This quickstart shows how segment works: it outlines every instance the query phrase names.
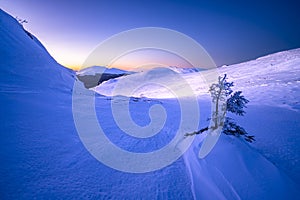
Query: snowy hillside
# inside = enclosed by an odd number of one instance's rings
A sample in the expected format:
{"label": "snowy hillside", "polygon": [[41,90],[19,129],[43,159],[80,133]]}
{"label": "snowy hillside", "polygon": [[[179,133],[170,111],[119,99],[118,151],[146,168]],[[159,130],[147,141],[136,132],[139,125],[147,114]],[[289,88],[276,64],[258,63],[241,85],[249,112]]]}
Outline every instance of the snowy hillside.
{"label": "snowy hillside", "polygon": [[[175,90],[180,90],[180,88],[185,88],[182,86],[186,83],[179,81],[180,75],[175,75],[178,73],[171,69],[165,68],[154,68],[156,69],[148,70],[143,72],[137,73],[124,77],[109,80],[101,84],[94,89],[97,93],[108,96],[118,95],[138,97],[161,98],[175,98],[174,94],[169,90],[162,85],[167,85],[173,88],[178,88]],[[144,83],[146,84],[134,90],[134,93],[128,93],[126,89],[121,87],[134,86],[138,83]],[[116,90],[116,86],[120,86],[120,89]],[[181,96],[185,96],[185,92],[183,91]]]}
{"label": "snowy hillside", "polygon": [[[300,127],[299,123],[300,117],[299,113],[300,107],[300,49],[295,49],[265,56],[249,62],[218,68],[217,73],[221,74],[228,74],[229,80],[235,83],[234,90],[241,90],[250,101],[248,110],[249,114],[244,118],[236,119],[242,122],[247,129],[259,139],[253,145],[265,156],[282,169],[293,178],[296,182],[300,183],[300,151],[299,144],[300,140],[299,133]],[[158,79],[166,80],[166,76],[158,70],[149,71],[119,78],[105,82],[94,89],[96,92],[106,95],[126,95],[123,90],[114,90],[119,83],[133,84],[135,82],[147,81],[158,82]],[[181,74],[181,77],[185,79],[196,95],[201,99],[205,100],[209,99],[208,90],[208,86],[202,78],[216,72],[209,70],[197,73]],[[148,84],[135,91],[132,95],[137,97],[162,98],[171,98],[175,95],[170,93],[167,88],[158,86],[155,84]],[[176,79],[172,79],[167,81],[170,87],[184,88],[187,86]],[[147,74],[156,74],[154,77]],[[272,112],[272,116],[268,115]]]}
{"label": "snowy hillside", "polygon": [[[0,145],[0,199],[7,199],[252,199],[297,199],[299,195],[299,147],[295,144],[299,144],[299,120],[298,104],[293,104],[299,94],[298,87],[298,50],[283,52],[283,58],[275,55],[273,76],[268,76],[271,67],[266,71],[270,57],[220,69],[220,73],[226,72],[243,89],[252,103],[249,107],[249,116],[241,121],[250,132],[257,137],[257,142],[252,146],[239,139],[223,135],[209,156],[201,160],[197,155],[204,135],[197,137],[192,145],[184,155],[167,167],[147,173],[128,173],[116,170],[96,160],[83,144],[74,123],[74,110],[80,113],[79,121],[86,122],[94,116],[88,111],[90,106],[86,100],[85,92],[91,95],[91,91],[81,88],[85,93],[79,93],[73,101],[83,103],[72,111],[72,91],[74,83],[82,84],[74,79],[75,73],[57,64],[37,39],[30,37],[12,16],[0,10],[0,50],[1,54],[0,71],[1,78],[0,83],[1,120],[0,131],[1,136]],[[161,88],[154,87],[149,84],[137,92],[137,96],[148,96],[153,98],[129,98],[122,96],[110,97],[95,95],[95,108],[97,119],[109,140],[120,148],[141,154],[158,150],[169,143],[176,133],[182,116],[178,99],[161,99],[157,97],[172,97],[170,93]],[[206,86],[201,85],[200,72],[179,75],[161,68],[156,70],[124,76],[104,82],[95,90],[115,94],[111,91],[117,82],[131,83],[152,81],[171,84],[171,88],[177,88],[184,97],[186,93],[180,89],[184,80],[190,83],[195,93],[207,95]],[[128,100],[131,117],[136,124],[147,127],[151,120],[149,113],[154,105],[163,106],[167,117],[162,129],[156,135],[146,138],[133,137],[125,132],[116,123],[112,103],[123,106]],[[207,124],[206,118],[210,116],[210,102],[199,95],[200,116],[199,128]],[[271,89],[278,89],[280,100],[273,101]],[[267,102],[278,103],[276,109],[265,106]],[[116,155],[104,150],[103,152],[115,159]],[[127,165],[126,158],[120,158],[123,165]],[[84,129],[89,132],[95,131],[88,126]],[[261,62],[262,68],[258,66],[257,62]],[[287,58],[293,61],[283,62]],[[284,99],[287,106],[282,106]],[[186,105],[190,102],[179,102]],[[260,70],[255,76],[255,70]],[[187,107],[191,113],[192,107]],[[241,71],[236,69],[241,66]],[[263,106],[259,110],[257,106]],[[157,159],[158,164],[162,160]]]}
{"label": "snowy hillside", "polygon": [[256,135],[257,142],[252,145],[268,159],[286,173],[296,182],[300,184],[300,148],[299,144],[300,140],[299,134],[300,124],[300,49],[291,50],[280,52],[262,57],[255,60],[239,64],[224,67],[219,70],[221,74],[225,73],[229,74],[230,80],[236,82],[236,90],[242,90],[250,101],[247,111],[246,117],[238,119],[248,131]]}
{"label": "snowy hillside", "polygon": [[[32,35],[24,30],[22,26],[12,17],[6,14],[4,11],[0,10],[0,25],[0,39],[1,53],[1,80],[0,82],[1,90],[14,90],[22,88],[25,90],[29,90],[36,88],[44,89],[46,87],[53,88],[70,92],[71,88],[71,82],[73,82],[74,74],[72,71],[61,66],[52,58],[40,42]],[[42,77],[41,74],[45,74]]]}
{"label": "snowy hillside", "polygon": [[168,68],[178,73],[186,74],[187,73],[192,73],[201,71],[200,69],[196,68],[182,68],[174,66],[171,66]]}
{"label": "snowy hillside", "polygon": [[[200,96],[208,94],[208,88],[203,77],[208,76],[213,73],[223,74],[227,73],[230,81],[235,82],[236,88],[234,89],[241,90],[249,97],[251,104],[255,104],[274,105],[284,107],[295,108],[299,109],[300,103],[300,54],[300,49],[293,50],[273,54],[251,61],[239,64],[219,68],[215,71],[211,70],[194,73],[182,73],[181,77],[185,79],[193,89],[195,94]],[[109,81],[102,84],[95,89],[99,94],[110,95],[119,79],[123,82],[132,82],[144,79],[150,80],[153,79],[145,74],[156,73],[154,68],[154,70],[119,78],[118,79]],[[163,88],[159,89],[153,85],[142,91],[137,91],[132,95],[137,97],[142,95],[151,98],[164,98],[169,96],[164,95],[168,91]],[[182,87],[182,83],[173,79],[169,85],[178,85],[178,87]],[[158,72],[154,79],[160,78],[163,79],[167,79],[162,73]]]}
{"label": "snowy hillside", "polygon": [[219,73],[226,73],[230,74],[229,78],[236,83],[236,89],[243,89],[245,93],[250,99],[252,103],[276,106],[285,107],[298,110],[300,109],[300,48],[298,49],[290,50],[277,53],[262,57],[252,61],[220,68]]}

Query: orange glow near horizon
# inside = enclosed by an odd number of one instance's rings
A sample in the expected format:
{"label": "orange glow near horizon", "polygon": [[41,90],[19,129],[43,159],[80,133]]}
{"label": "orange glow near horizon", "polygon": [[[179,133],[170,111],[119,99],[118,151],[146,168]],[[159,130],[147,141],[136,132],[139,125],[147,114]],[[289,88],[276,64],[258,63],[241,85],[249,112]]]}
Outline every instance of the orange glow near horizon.
{"label": "orange glow near horizon", "polygon": [[75,65],[62,65],[65,67],[71,69],[75,71],[77,71],[81,69],[81,66]]}
{"label": "orange glow near horizon", "polygon": [[142,69],[148,69],[156,67],[161,67],[174,66],[184,68],[188,68],[193,67],[192,65],[183,58],[179,56],[169,52],[161,50],[153,49],[143,49],[141,50],[133,51],[121,56],[108,65],[109,68],[117,68],[125,70],[138,71]]}
{"label": "orange glow near horizon", "polygon": [[[108,68],[116,68],[129,71],[140,71],[144,69],[149,69],[157,67],[163,67],[174,66],[184,68],[189,68],[193,67],[189,62],[179,56],[169,52],[155,49],[141,49],[143,50],[133,51],[121,56],[109,64],[103,64],[100,59],[95,61],[91,66],[104,66]],[[73,56],[67,55],[69,56],[60,57],[70,61],[68,62],[66,61],[67,64],[62,63],[62,65],[66,67],[77,71],[81,69],[82,65],[74,64],[76,63],[80,63],[77,56],[77,59],[72,60]]]}
{"label": "orange glow near horizon", "polygon": [[[92,62],[91,66],[104,66],[108,68],[116,68],[129,71],[140,71],[144,69],[149,69],[157,67],[161,67],[174,66],[184,68],[189,68],[194,67],[190,63],[183,58],[179,56],[169,52],[161,50],[155,49],[142,49],[130,52],[117,58],[110,63],[105,64],[101,62],[101,56],[99,56],[99,60]],[[61,51],[59,55],[57,51],[56,53],[52,53],[59,63],[67,68],[77,71],[83,68],[85,59],[81,53],[79,56],[72,56],[71,54],[72,52]]]}

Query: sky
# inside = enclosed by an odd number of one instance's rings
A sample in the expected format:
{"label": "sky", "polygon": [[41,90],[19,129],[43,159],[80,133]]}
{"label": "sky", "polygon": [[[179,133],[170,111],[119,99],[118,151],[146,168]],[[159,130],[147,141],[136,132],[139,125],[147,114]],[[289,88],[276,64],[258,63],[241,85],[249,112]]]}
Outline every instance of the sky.
{"label": "sky", "polygon": [[194,39],[205,48],[218,66],[238,63],[276,52],[300,47],[300,2],[294,1],[250,1],[246,0],[238,2],[230,1],[197,1],[187,0],[183,1],[177,0],[170,1],[156,0],[133,0],[123,1],[109,0],[105,1],[99,0],[25,0],[0,0],[0,8],[12,15],[29,21],[23,26],[42,42],[53,57],[61,64],[68,67],[76,68],[82,64],[93,49],[101,42],[115,34],[131,29],[143,27],[162,27],[171,29],[181,32]]}

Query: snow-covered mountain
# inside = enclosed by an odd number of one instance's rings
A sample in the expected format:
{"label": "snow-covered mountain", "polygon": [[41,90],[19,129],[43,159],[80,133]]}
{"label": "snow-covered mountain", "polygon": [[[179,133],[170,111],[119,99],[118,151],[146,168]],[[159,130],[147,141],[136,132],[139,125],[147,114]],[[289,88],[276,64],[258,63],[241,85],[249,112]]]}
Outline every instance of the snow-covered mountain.
{"label": "snow-covered mountain", "polygon": [[[13,17],[0,10],[0,72],[1,76],[0,85],[1,118],[0,132],[1,136],[0,145],[0,195],[1,199],[117,199],[297,199],[299,195],[299,135],[299,117],[298,106],[292,104],[299,95],[298,76],[298,50],[284,52],[271,58],[277,61],[271,67],[268,58],[219,69],[221,73],[227,72],[229,77],[236,82],[237,87],[241,87],[252,103],[245,118],[240,120],[251,133],[256,136],[258,142],[250,145],[234,137],[222,136],[213,150],[205,159],[200,160],[197,155],[204,135],[197,137],[191,147],[183,156],[167,167],[153,172],[137,174],[118,171],[103,164],[94,158],[84,146],[76,130],[72,110],[72,92],[75,73],[57,64],[37,39],[30,37]],[[157,135],[143,139],[130,136],[120,129],[115,121],[111,106],[111,98],[95,95],[95,108],[99,123],[109,139],[116,145],[125,150],[139,153],[155,151],[168,144],[175,134],[181,119],[179,102],[175,99],[129,99],[131,116],[138,125],[145,126],[151,121],[148,113],[151,106],[158,104],[164,107],[167,118],[163,128]],[[129,83],[135,80],[140,82],[153,80],[171,84],[180,91],[182,84],[174,77],[179,74],[161,69],[134,74],[110,80],[100,85],[108,89],[122,79]],[[200,97],[207,95],[206,86],[202,86],[199,78],[201,73],[210,73],[209,71],[181,74],[199,96],[199,104],[201,108],[199,128],[205,125],[210,113],[209,100]],[[155,93],[157,89],[147,85],[142,95],[156,98],[170,95],[162,89]],[[80,120],[90,119],[93,115],[88,112],[86,101],[78,109],[82,114]],[[280,101],[273,101],[271,89],[278,89]],[[129,98],[117,96],[119,104]],[[287,62],[280,61],[282,56],[288,58]],[[274,69],[272,76],[268,76],[270,69]],[[284,99],[288,106],[281,106]],[[274,102],[270,107],[265,105],[269,102]],[[255,70],[260,70],[255,76]]]}
{"label": "snow-covered mountain", "polygon": [[[93,88],[97,86],[103,82],[120,77],[125,75],[129,75],[134,74],[137,72],[123,70],[115,68],[108,68],[101,66],[93,66],[91,67],[85,68],[76,72],[76,74],[79,80],[83,82],[86,88]],[[201,71],[203,71],[197,68],[183,68],[172,66],[168,67],[168,69],[180,74],[185,74],[197,72]],[[143,73],[142,74],[148,73],[153,70],[144,70],[139,73]],[[162,76],[162,74],[158,72],[157,76]],[[111,80],[114,81],[116,80]]]}
{"label": "snow-covered mountain", "polygon": [[107,73],[108,74],[120,74],[118,75],[124,74],[128,74],[133,73],[128,71],[115,68],[108,68],[101,66],[94,66],[86,68],[85,68],[76,72],[77,75],[91,75]]}
{"label": "snow-covered mountain", "polygon": [[114,68],[108,68],[100,66],[93,66],[91,67],[85,68],[81,70],[76,72],[76,74],[78,78],[79,81],[83,82],[86,88],[92,88],[100,84],[105,81],[116,78],[122,76],[126,75],[133,74],[133,72],[123,70]]}

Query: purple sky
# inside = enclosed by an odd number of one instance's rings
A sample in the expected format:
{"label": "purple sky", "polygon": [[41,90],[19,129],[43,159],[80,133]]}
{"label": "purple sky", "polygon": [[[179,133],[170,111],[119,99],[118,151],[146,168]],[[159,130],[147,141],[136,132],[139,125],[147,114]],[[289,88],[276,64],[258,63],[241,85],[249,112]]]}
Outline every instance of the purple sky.
{"label": "purple sky", "polygon": [[200,1],[181,1],[177,0],[169,1],[154,0],[150,1],[143,0],[135,1],[84,1],[74,0],[70,1],[58,0],[13,0],[1,0],[0,8],[14,16],[28,20],[29,24],[25,24],[25,28],[37,36],[56,60],[60,63],[67,66],[80,66],[89,54],[100,42],[117,33],[130,29],[149,26],[170,28],[183,33],[193,38],[205,48],[215,61],[217,65],[231,64],[256,58],[263,55],[283,50],[300,47],[300,20],[299,3],[291,1],[243,1],[237,4],[230,1]]}

